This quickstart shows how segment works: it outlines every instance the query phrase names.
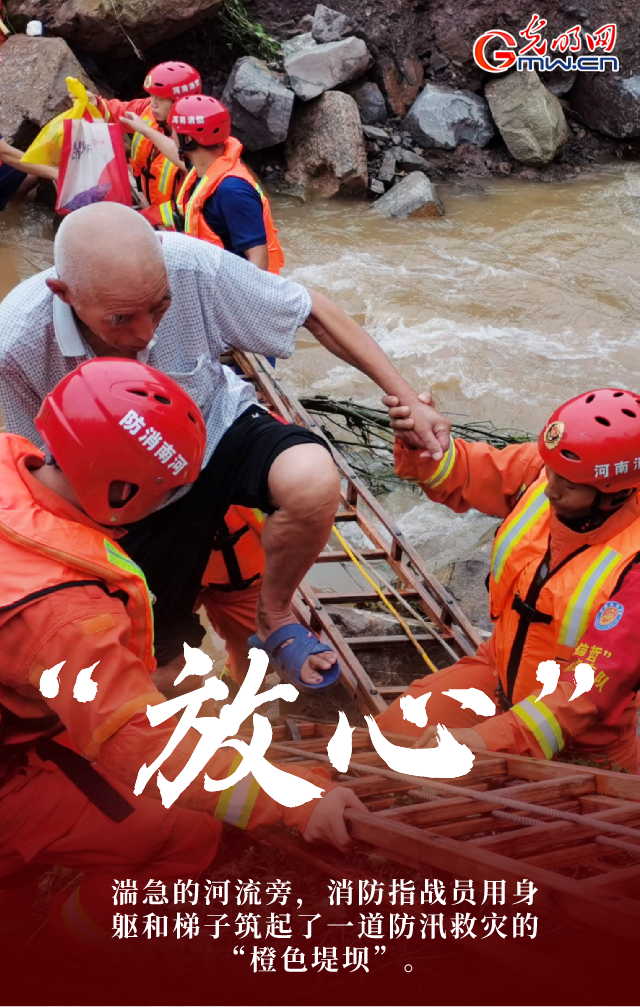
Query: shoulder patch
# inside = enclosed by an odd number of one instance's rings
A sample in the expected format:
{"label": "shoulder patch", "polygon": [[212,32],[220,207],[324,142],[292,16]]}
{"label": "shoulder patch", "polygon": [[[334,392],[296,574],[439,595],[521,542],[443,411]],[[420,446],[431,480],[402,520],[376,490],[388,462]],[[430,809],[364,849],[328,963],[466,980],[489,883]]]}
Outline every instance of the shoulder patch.
{"label": "shoulder patch", "polygon": [[595,618],[595,628],[602,631],[611,629],[619,623],[624,613],[624,606],[618,602],[612,601],[608,601],[602,605]]}

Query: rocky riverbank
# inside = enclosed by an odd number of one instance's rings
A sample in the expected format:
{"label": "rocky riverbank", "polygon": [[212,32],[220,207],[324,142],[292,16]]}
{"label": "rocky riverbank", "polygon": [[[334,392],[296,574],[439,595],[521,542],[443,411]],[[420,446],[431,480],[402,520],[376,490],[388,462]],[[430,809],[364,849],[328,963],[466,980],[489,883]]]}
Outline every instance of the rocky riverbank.
{"label": "rocky riverbank", "polygon": [[[538,76],[534,71],[496,75],[482,74],[472,59],[472,43],[480,32],[499,27],[517,35],[531,17],[527,5],[517,0],[506,11],[493,0],[481,0],[470,9],[460,9],[447,0],[339,0],[335,9],[309,0],[246,0],[246,10],[235,0],[190,0],[178,8],[167,0],[122,0],[116,9],[91,0],[6,0],[9,24],[19,33],[31,17],[43,20],[47,38],[10,37],[2,48],[0,128],[14,143],[25,147],[45,121],[67,105],[64,77],[71,72],[100,90],[128,97],[139,95],[146,70],[157,61],[169,58],[189,60],[201,69],[206,90],[222,98],[232,113],[234,130],[245,145],[248,158],[267,181],[301,196],[354,196],[381,199],[379,209],[390,216],[437,215],[443,210],[431,183],[458,177],[519,176],[532,181],[551,181],[574,176],[605,160],[638,156],[640,130],[640,58],[637,45],[640,11],[630,0],[613,3],[619,32],[615,50],[622,68],[620,74],[556,71]],[[590,32],[612,18],[612,3],[584,0],[584,6],[538,4],[537,11],[550,22],[542,34],[550,39],[578,22]]]}

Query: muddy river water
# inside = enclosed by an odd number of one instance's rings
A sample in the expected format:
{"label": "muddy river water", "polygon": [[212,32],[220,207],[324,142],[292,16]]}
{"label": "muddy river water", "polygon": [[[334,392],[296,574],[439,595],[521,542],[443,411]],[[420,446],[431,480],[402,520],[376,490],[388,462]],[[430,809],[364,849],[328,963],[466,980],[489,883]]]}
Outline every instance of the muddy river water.
{"label": "muddy river water", "polygon": [[[475,420],[489,419],[499,426],[537,431],[555,404],[587,388],[610,384],[640,389],[640,166],[618,163],[577,181],[543,185],[501,180],[439,186],[447,214],[441,220],[384,221],[363,204],[332,201],[303,206],[283,196],[274,198],[273,209],[287,258],[287,272],[295,279],[329,295],[364,324],[415,388],[431,388],[440,409]],[[412,491],[402,488],[390,494],[385,502],[434,569],[471,544],[492,524],[481,515],[452,516],[444,508],[423,503]],[[0,297],[23,278],[51,264],[53,230],[49,212],[29,205],[0,213]],[[297,352],[291,360],[278,365],[299,392],[316,392],[376,404],[379,398],[372,383],[331,356],[302,331]]]}

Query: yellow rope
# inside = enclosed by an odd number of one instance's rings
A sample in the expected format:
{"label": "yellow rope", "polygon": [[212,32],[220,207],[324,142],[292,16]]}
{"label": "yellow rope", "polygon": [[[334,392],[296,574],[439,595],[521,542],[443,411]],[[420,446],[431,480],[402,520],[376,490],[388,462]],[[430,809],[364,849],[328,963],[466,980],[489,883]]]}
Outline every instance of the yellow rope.
{"label": "yellow rope", "polygon": [[344,550],[360,572],[367,581],[374,589],[381,599],[384,604],[395,617],[432,672],[437,673],[439,671],[415,637],[408,625],[391,603],[377,583],[371,578],[354,552],[339,531],[335,523],[333,527],[333,532],[339,541]]}

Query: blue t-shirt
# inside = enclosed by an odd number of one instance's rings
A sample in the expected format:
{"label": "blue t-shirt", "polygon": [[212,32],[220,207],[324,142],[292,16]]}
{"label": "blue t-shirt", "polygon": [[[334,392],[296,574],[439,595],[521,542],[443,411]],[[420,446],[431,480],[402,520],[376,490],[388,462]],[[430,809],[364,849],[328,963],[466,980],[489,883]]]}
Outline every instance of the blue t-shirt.
{"label": "blue t-shirt", "polygon": [[[4,210],[9,200],[15,193],[26,176],[26,173],[13,168],[5,164],[0,161],[0,211]],[[2,134],[0,134],[0,139],[2,139]]]}
{"label": "blue t-shirt", "polygon": [[267,243],[261,198],[256,189],[246,180],[236,177],[226,177],[220,184],[213,195],[203,205],[203,215],[206,222],[219,237],[223,243],[225,249],[243,257],[246,250]]}

